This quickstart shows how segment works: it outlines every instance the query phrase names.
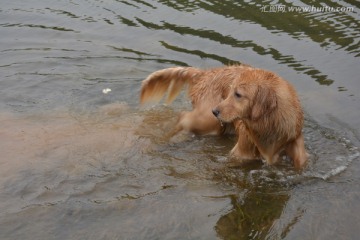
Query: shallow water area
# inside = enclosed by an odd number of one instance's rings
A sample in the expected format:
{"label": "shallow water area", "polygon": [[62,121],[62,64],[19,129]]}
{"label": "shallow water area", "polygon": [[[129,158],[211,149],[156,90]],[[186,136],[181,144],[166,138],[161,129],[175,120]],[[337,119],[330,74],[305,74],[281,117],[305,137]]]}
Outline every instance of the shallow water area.
{"label": "shallow water area", "polygon": [[[55,235],[67,238],[107,238],[117,237],[151,239],[161,235],[167,238],[181,238],[186,231],[190,238],[206,238],[217,234],[225,238],[237,236],[266,236],[285,212],[292,196],[305,188],[315,191],[326,181],[330,181],[349,166],[359,155],[358,150],[347,141],[308,121],[304,132],[308,136],[307,144],[312,146],[310,165],[302,172],[295,171],[290,161],[284,160],[279,166],[266,166],[259,162],[241,168],[226,164],[227,155],[234,142],[233,137],[200,137],[188,135],[176,143],[167,142],[165,137],[178,113],[162,106],[142,111],[134,111],[122,102],[103,106],[90,112],[55,112],[32,115],[9,114],[1,116],[2,131],[1,135],[5,140],[0,145],[3,155],[1,163],[1,196],[2,234],[18,237],[29,233],[33,236],[50,238]],[[299,197],[295,201],[307,200],[308,195]],[[38,220],[35,224],[30,221],[34,216]],[[316,151],[320,149],[328,154]]]}
{"label": "shallow water area", "polygon": [[[360,86],[358,79],[359,53],[359,5],[351,1],[335,2],[323,0],[322,5],[334,7],[352,7],[352,10],[337,12],[326,11],[290,12],[290,7],[318,5],[307,1],[293,1],[284,3],[285,11],[275,10],[278,3],[258,1],[252,2],[220,1],[67,1],[14,1],[0,4],[0,33],[2,41],[0,48],[0,239],[357,239],[360,220],[359,211],[360,191],[359,136]],[[290,160],[285,159],[275,166],[267,166],[260,161],[243,166],[228,161],[228,154],[235,142],[235,136],[205,137],[183,134],[171,142],[166,136],[175,124],[179,112],[192,108],[184,93],[169,107],[162,103],[139,106],[139,90],[143,79],[153,71],[172,66],[216,67],[231,63],[245,63],[277,72],[294,85],[300,97],[305,113],[304,137],[309,156],[309,163],[303,171],[295,171]]]}

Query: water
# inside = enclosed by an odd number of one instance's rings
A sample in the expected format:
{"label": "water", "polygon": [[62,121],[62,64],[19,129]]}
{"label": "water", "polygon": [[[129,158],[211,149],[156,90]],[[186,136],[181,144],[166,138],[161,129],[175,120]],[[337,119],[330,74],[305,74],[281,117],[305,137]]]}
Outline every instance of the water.
{"label": "water", "polygon": [[[359,231],[360,172],[359,155],[360,100],[359,65],[360,48],[359,5],[356,1],[324,1],[320,4],[312,1],[275,2],[271,1],[156,1],[74,0],[50,1],[31,0],[0,3],[0,124],[0,239],[331,239],[357,239]],[[299,93],[306,115],[304,134],[310,160],[308,167],[300,173],[293,170],[291,162],[285,160],[279,165],[270,167],[258,162],[242,168],[226,164],[227,155],[234,143],[234,137],[214,137],[180,136],[179,141],[169,143],[164,136],[170,131],[179,111],[191,107],[186,97],[181,97],[171,106],[158,105],[139,107],[138,98],[141,81],[151,72],[176,65],[206,68],[239,62],[275,71],[293,84]],[[352,11],[338,12],[290,12],[290,6],[308,6],[351,7]],[[273,11],[278,4],[285,4],[285,11]],[[112,90],[106,94],[102,92],[107,88]]]}

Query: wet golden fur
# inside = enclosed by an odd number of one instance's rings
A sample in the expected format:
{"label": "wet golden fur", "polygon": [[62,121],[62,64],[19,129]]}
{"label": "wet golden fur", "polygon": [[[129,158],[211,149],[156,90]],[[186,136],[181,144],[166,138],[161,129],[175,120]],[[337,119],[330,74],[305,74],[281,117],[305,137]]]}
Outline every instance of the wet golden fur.
{"label": "wet golden fur", "polygon": [[302,132],[303,122],[303,113],[295,90],[289,83],[274,73],[244,65],[237,65],[205,70],[189,67],[177,67],[160,70],[149,75],[142,83],[140,103],[152,100],[160,100],[168,91],[167,100],[169,104],[175,99],[185,84],[189,85],[188,91],[194,109],[189,112],[182,112],[172,134],[173,136],[180,131],[192,132],[196,134],[213,134],[218,135],[231,132],[235,132],[238,136],[238,140],[231,152],[231,156],[242,161],[262,158],[269,164],[275,164],[283,151],[294,161],[294,166],[299,169],[303,167],[307,159]]}

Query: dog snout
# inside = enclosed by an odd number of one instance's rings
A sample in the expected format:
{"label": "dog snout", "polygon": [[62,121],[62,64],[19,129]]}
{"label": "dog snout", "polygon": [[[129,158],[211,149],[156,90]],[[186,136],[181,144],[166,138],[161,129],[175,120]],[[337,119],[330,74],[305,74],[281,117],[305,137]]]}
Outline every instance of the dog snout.
{"label": "dog snout", "polygon": [[212,110],[212,114],[213,113],[215,117],[218,117],[220,113],[220,111],[219,110],[215,108],[215,109]]}

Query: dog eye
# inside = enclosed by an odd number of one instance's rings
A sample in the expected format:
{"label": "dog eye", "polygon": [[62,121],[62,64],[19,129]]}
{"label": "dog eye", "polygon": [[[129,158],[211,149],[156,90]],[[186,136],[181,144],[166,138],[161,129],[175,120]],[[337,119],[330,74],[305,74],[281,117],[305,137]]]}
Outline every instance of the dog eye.
{"label": "dog eye", "polygon": [[240,93],[236,92],[234,94],[236,98],[241,98],[242,96]]}

